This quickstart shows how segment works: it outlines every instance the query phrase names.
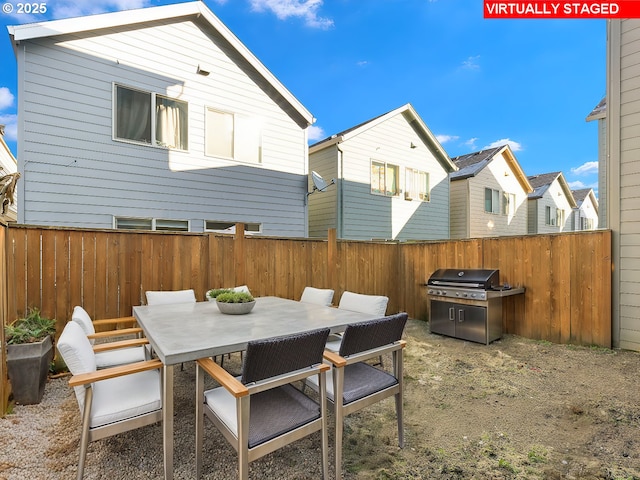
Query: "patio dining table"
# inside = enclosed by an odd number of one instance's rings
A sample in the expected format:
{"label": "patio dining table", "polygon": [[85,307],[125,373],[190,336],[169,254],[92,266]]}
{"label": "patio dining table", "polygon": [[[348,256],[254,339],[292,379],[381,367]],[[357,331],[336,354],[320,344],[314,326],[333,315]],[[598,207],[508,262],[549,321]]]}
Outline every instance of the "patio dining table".
{"label": "patio dining table", "polygon": [[173,480],[173,417],[174,403],[173,382],[174,366],[182,363],[244,350],[250,341],[298,333],[314,329],[327,327],[334,333],[344,330],[347,324],[373,319],[375,315],[367,314],[275,297],[257,297],[254,309],[247,315],[225,315],[220,312],[214,302],[204,302],[133,307],[133,313],[154,351],[163,364],[162,386],[163,412],[163,455],[165,480]]}

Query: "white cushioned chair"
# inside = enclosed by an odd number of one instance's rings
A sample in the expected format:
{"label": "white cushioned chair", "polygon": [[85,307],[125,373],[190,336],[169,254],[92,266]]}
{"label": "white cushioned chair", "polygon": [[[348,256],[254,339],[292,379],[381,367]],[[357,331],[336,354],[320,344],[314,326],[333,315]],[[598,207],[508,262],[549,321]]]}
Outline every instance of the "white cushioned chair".
{"label": "white cushioned chair", "polygon": [[[80,306],[75,306],[72,316],[72,321],[78,323],[82,328],[94,349],[96,360],[96,364],[98,369],[146,360],[146,349],[142,346],[127,347],[127,345],[134,344],[139,344],[139,342],[120,341],[95,344],[96,339],[106,339],[110,337],[118,337],[135,335],[138,339],[141,336],[142,330],[136,327],[114,330],[110,330],[96,333],[95,325],[88,313]],[[117,324],[119,320],[124,320],[130,322],[133,317],[127,317],[123,319],[109,319],[109,322],[102,322],[102,324]]]}
{"label": "white cushioned chair", "polygon": [[[398,442],[400,447],[404,447],[403,420],[403,352],[406,342],[401,339],[408,316],[405,312],[378,319],[348,325],[344,333],[339,352],[324,351],[324,359],[332,364],[331,374],[327,379],[327,399],[334,412],[335,424],[335,453],[336,479],[342,478],[342,453],[344,417],[354,412],[391,396],[395,396],[395,407],[398,426]],[[380,364],[374,366],[368,361],[385,354],[391,354],[393,366],[388,372]],[[314,377],[309,377],[305,383],[317,392],[319,388]]]}
{"label": "white cushioned chair", "polygon": [[[388,302],[388,297],[384,296],[368,295],[345,291],[341,296],[338,308],[364,313],[380,316],[381,317],[385,315]],[[336,334],[330,336],[326,346],[328,350],[335,352],[339,351],[342,335]]]}
{"label": "white cushioned chair", "polygon": [[187,290],[165,291],[146,291],[147,305],[159,305],[185,303],[195,303],[196,299],[195,294],[193,289],[185,289]]}
{"label": "white cushioned chair", "polygon": [[325,306],[331,306],[334,294],[334,290],[330,289],[320,289],[312,287],[307,286],[303,291],[300,300],[301,302],[315,304]]}
{"label": "white cushioned chair", "polygon": [[[327,407],[325,382],[328,365],[322,363],[323,348],[330,329],[326,328],[292,335],[251,342],[247,346],[241,378],[234,377],[210,359],[197,360],[196,380],[196,479],[200,479],[202,471],[202,452],[204,433],[204,417],[208,417],[238,452],[238,471],[240,480],[248,480],[248,463],[317,431],[321,431],[322,468],[323,478],[328,479],[328,446],[326,412]],[[318,387],[318,398],[309,397],[291,384],[311,377],[315,378],[315,383]],[[204,391],[205,372],[222,386]]]}
{"label": "white cushioned chair", "polygon": [[68,384],[73,387],[82,417],[82,428],[77,479],[81,480],[83,476],[88,443],[100,439],[161,421],[162,416],[161,379],[159,369],[163,366],[159,360],[151,360],[97,370],[95,355],[89,340],[81,326],[76,322],[70,321],[66,325],[57,343],[57,349],[73,375]]}

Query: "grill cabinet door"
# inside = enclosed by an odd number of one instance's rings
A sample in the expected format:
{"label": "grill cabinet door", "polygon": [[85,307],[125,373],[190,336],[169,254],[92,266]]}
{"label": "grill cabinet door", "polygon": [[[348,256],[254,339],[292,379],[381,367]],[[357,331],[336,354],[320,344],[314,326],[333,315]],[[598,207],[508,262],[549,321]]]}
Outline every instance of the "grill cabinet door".
{"label": "grill cabinet door", "polygon": [[430,329],[431,333],[439,334],[454,337],[456,336],[456,310],[457,305],[454,303],[435,300],[430,300]]}
{"label": "grill cabinet door", "polygon": [[455,308],[455,317],[456,319],[455,336],[461,339],[481,343],[487,343],[486,316],[488,310],[484,307],[456,304],[452,304]]}

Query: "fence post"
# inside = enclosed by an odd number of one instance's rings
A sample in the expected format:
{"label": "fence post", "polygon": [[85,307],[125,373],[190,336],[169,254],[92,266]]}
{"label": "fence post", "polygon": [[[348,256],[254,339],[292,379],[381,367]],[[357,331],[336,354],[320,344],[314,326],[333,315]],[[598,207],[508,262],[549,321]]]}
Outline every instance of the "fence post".
{"label": "fence post", "polygon": [[335,228],[330,228],[328,231],[327,260],[327,278],[329,285],[334,291],[338,291],[338,286],[337,263],[338,259],[337,248],[337,232]]}
{"label": "fence post", "polygon": [[234,247],[235,269],[235,285],[246,285],[246,263],[245,240],[245,236],[244,223],[235,223]]}
{"label": "fence post", "polygon": [[10,393],[6,363],[6,356],[5,335],[4,326],[6,325],[8,314],[7,301],[8,303],[8,285],[9,281],[7,263],[7,225],[0,222],[0,417],[4,417],[8,406],[8,398]]}

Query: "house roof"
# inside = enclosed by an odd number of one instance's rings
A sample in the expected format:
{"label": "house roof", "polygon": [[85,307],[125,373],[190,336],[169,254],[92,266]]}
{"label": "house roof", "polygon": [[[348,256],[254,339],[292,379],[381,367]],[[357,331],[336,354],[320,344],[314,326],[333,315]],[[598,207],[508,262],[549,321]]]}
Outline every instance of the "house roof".
{"label": "house roof", "polygon": [[534,190],[528,195],[528,199],[531,200],[542,198],[544,194],[556,179],[559,183],[572,208],[576,208],[577,206],[575,199],[562,173],[563,172],[552,172],[550,173],[540,174],[527,177]]}
{"label": "house roof", "polygon": [[401,113],[413,127],[417,130],[423,141],[431,148],[439,162],[447,172],[452,172],[457,170],[456,166],[452,161],[440,143],[428,128],[410,103],[407,104],[378,116],[326,138],[314,144],[309,147],[309,153],[313,153],[329,146],[341,143],[360,134],[369,129],[374,127]]}
{"label": "house roof", "polygon": [[586,118],[586,121],[589,121],[603,119],[606,117],[606,97],[604,97]]}
{"label": "house roof", "polygon": [[588,188],[584,189],[572,190],[572,193],[577,203],[578,207],[581,206],[584,201],[588,198],[590,198],[593,205],[597,214],[598,210],[598,202],[595,196],[595,194],[592,188]]}
{"label": "house roof", "polygon": [[509,166],[516,176],[522,187],[526,193],[532,192],[533,188],[529,182],[524,172],[521,168],[509,146],[507,144],[456,157],[452,159],[453,163],[458,167],[459,171],[451,173],[450,178],[451,181],[460,180],[476,176],[481,171],[499,154],[503,154]]}
{"label": "house roof", "polygon": [[190,18],[194,20],[198,19],[219,34],[293,109],[304,121],[307,127],[316,121],[313,116],[280,82],[255,56],[212,12],[203,1],[192,1],[190,2],[115,12],[65,19],[11,26],[7,27],[15,51],[16,47],[21,41],[39,38],[70,34],[90,33],[95,34],[98,30],[124,26],[134,26],[153,22],[166,20],[181,21]]}

